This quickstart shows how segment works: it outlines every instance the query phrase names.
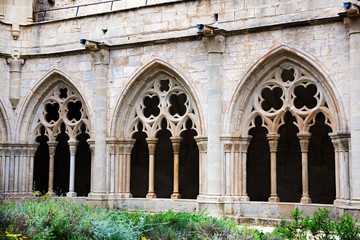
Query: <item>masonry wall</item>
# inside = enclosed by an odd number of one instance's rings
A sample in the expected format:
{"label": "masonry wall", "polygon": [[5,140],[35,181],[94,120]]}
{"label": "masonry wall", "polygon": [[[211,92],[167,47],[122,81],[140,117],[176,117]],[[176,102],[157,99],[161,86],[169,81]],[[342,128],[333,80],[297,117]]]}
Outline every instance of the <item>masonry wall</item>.
{"label": "masonry wall", "polygon": [[[208,106],[208,76],[209,56],[203,41],[204,37],[198,33],[197,24],[208,24],[224,30],[226,37],[224,51],[219,62],[222,94],[221,103],[221,134],[234,134],[232,129],[226,128],[233,119],[225,119],[237,88],[244,81],[248,73],[258,62],[267,57],[270,51],[281,46],[288,46],[309,57],[313,62],[322,67],[332,85],[340,103],[345,107],[340,114],[344,121],[349,124],[350,104],[349,56],[350,50],[348,30],[338,13],[345,11],[337,0],[327,1],[274,0],[254,1],[149,1],[147,6],[136,1],[122,1],[112,13],[107,13],[107,8],[96,8],[99,14],[93,14],[94,8],[85,10],[80,17],[74,19],[72,12],[48,15],[47,21],[21,25],[19,38],[15,41],[10,33],[11,27],[8,23],[0,22],[0,72],[0,99],[7,117],[11,133],[8,138],[11,142],[31,142],[35,140],[20,135],[19,130],[24,123],[17,122],[28,106],[28,96],[38,89],[34,87],[52,72],[60,72],[78,89],[87,105],[93,129],[92,134],[96,135],[95,107],[97,79],[95,62],[91,53],[79,39],[84,39],[106,44],[110,54],[110,60],[107,66],[106,78],[107,94],[106,119],[108,128],[114,127],[111,121],[122,93],[131,80],[152,61],[157,60],[166,63],[192,85],[203,120],[203,134],[207,136],[208,112],[213,106]],[[14,110],[9,100],[11,83],[10,68],[6,61],[13,53],[17,49],[25,62],[21,69],[20,101]],[[96,1],[57,1],[52,7],[45,1],[39,1],[35,6],[35,11],[95,2]]]}

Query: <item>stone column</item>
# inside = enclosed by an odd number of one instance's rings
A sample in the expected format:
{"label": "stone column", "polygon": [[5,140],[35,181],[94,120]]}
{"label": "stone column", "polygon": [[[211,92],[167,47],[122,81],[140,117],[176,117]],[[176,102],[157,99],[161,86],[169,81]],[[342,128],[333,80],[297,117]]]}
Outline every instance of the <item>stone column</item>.
{"label": "stone column", "polygon": [[278,142],[280,135],[275,133],[271,133],[266,135],[269,142],[270,149],[271,167],[271,194],[269,198],[269,202],[279,202],[280,200],[277,194],[277,179],[276,158]]}
{"label": "stone column", "polygon": [[90,194],[94,193],[93,192],[93,184],[94,172],[93,168],[94,170],[94,162],[95,146],[95,141],[92,139],[88,139],[87,142],[89,145],[89,146],[91,153],[91,171],[90,178],[91,176],[90,183]]}
{"label": "stone column", "polygon": [[15,109],[18,103],[20,98],[21,80],[21,70],[23,63],[24,65],[24,60],[20,58],[20,53],[16,50],[15,49],[12,55],[12,58],[8,58],[7,61],[9,65],[10,69],[10,92],[9,90],[10,96],[10,101],[12,105],[13,108]]}
{"label": "stone column", "polygon": [[149,178],[148,193],[146,196],[146,198],[156,198],[156,195],[154,189],[154,183],[155,165],[155,154],[156,144],[158,140],[157,138],[146,138],[147,144],[148,142],[149,156]]}
{"label": "stone column", "polygon": [[23,147],[21,155],[22,157],[22,171],[21,175],[20,190],[22,194],[26,194],[27,190],[26,183],[27,185],[27,177],[29,169],[29,164],[28,153],[27,155],[28,149]]}
{"label": "stone column", "polygon": [[207,137],[203,136],[196,136],[194,138],[197,143],[199,151],[199,196],[201,196],[205,195],[206,191],[206,171],[207,151]]}
{"label": "stone column", "polygon": [[123,197],[124,192],[123,183],[123,174],[125,174],[123,170],[124,160],[126,157],[124,152],[126,151],[125,143],[122,142],[117,145],[117,154],[116,163],[117,167],[116,174],[117,189],[118,195],[119,197]]}
{"label": "stone column", "polygon": [[7,193],[9,192],[9,188],[10,172],[10,167],[11,153],[12,149],[8,146],[5,146],[4,151],[5,149],[5,168],[4,185],[4,192]]}
{"label": "stone column", "polygon": [[337,132],[335,133],[330,133],[329,135],[331,138],[334,147],[335,155],[335,170],[336,192],[336,197],[335,204],[347,204],[350,199],[350,179],[349,148],[350,134],[346,132]]}
{"label": "stone column", "polygon": [[97,43],[91,42],[87,42],[85,46],[90,50],[94,61],[96,78],[96,89],[94,102],[95,108],[94,118],[95,120],[94,137],[95,135],[95,150],[96,148],[94,159],[94,169],[97,169],[93,173],[93,192],[88,196],[94,197],[98,197],[102,198],[106,195],[107,189],[106,180],[107,182],[107,168],[106,161],[107,157],[106,150],[106,143],[107,121],[107,80],[108,74],[107,67],[109,63],[109,51],[104,48],[100,49],[100,47]]}
{"label": "stone column", "polygon": [[75,191],[75,161],[76,151],[78,143],[78,141],[74,139],[70,139],[68,142],[70,151],[70,166],[69,191],[66,196],[69,197],[76,197],[77,195],[77,193]]}
{"label": "stone column", "polygon": [[250,199],[247,194],[247,171],[246,167],[247,163],[247,153],[250,142],[252,138],[252,136],[244,136],[240,138],[240,142],[241,160],[241,177],[242,175],[241,184],[241,192],[240,201],[250,201]]}
{"label": "stone column", "polygon": [[54,172],[54,161],[56,146],[57,145],[57,141],[48,141],[49,153],[49,179],[48,190],[47,195],[54,196],[55,196],[55,194],[53,190]]}
{"label": "stone column", "polygon": [[306,132],[302,132],[297,134],[297,135],[299,139],[302,157],[302,192],[301,203],[311,203],[311,199],[309,195],[308,172],[308,152],[309,140],[311,136],[311,133]]}
{"label": "stone column", "polygon": [[33,22],[33,13],[34,9],[33,11],[34,6],[33,4],[33,0],[28,0],[28,12],[27,21],[29,22]]}
{"label": "stone column", "polygon": [[222,121],[222,86],[221,88],[222,81],[221,74],[222,54],[225,50],[225,37],[221,35],[219,35],[212,37],[207,37],[203,39],[206,48],[208,53],[208,64],[206,71],[208,82],[208,91],[207,95],[208,107],[207,120],[208,144],[207,167],[207,175],[208,177],[206,182],[207,186],[207,190],[206,195],[211,196],[218,197],[223,193],[222,184],[223,181],[222,176],[223,167],[221,161],[222,157],[220,137],[221,131]]}
{"label": "stone column", "polygon": [[236,168],[236,164],[234,164],[232,151],[233,152],[233,140],[231,136],[227,135],[222,135],[220,138],[222,143],[223,149],[222,160],[223,170],[222,174],[223,178],[222,193],[227,197],[228,201],[232,195],[233,197],[234,191],[234,185],[235,181],[234,176],[235,178],[234,173],[232,170]]}
{"label": "stone column", "polygon": [[179,192],[179,153],[182,140],[182,137],[176,136],[175,137],[171,137],[170,139],[172,143],[173,151],[174,168],[173,171],[173,194],[171,195],[171,199],[179,199],[181,198],[181,194]]}
{"label": "stone column", "polygon": [[[109,180],[109,194],[114,195],[115,195],[115,165],[116,149],[116,145],[115,147],[116,141],[113,139],[109,139],[111,140],[107,140],[108,147],[110,160],[108,168],[109,168],[109,172],[108,176]],[[118,174],[117,172],[116,176]]]}
{"label": "stone column", "polygon": [[19,193],[19,187],[21,171],[21,164],[20,160],[21,156],[21,149],[18,147],[14,147],[14,161],[15,165],[14,166],[14,179],[13,192],[15,193]]}
{"label": "stone column", "polygon": [[352,173],[351,176],[351,194],[352,192],[351,200],[357,202],[355,203],[360,204],[360,179],[357,174],[360,170],[360,110],[359,112],[360,106],[360,18],[358,13],[357,16],[344,18],[345,22],[349,30],[350,46],[349,78],[350,86],[350,108],[351,142],[351,164],[350,168]]}
{"label": "stone column", "polygon": [[0,192],[4,192],[5,190],[5,185],[4,187],[5,179],[5,164],[4,151],[3,144],[4,143],[0,142]]}
{"label": "stone column", "polygon": [[130,182],[131,164],[131,153],[133,146],[135,142],[135,140],[129,140],[131,141],[127,141],[125,150],[126,158],[126,178],[125,193],[124,197],[127,198],[131,198],[132,196],[131,192],[130,191]]}
{"label": "stone column", "polygon": [[29,166],[28,172],[27,176],[28,176],[27,178],[29,182],[28,183],[27,191],[31,196],[33,193],[33,183],[34,165],[34,158],[37,148],[39,145],[39,143],[35,143],[31,145],[28,151],[29,161],[28,160]]}

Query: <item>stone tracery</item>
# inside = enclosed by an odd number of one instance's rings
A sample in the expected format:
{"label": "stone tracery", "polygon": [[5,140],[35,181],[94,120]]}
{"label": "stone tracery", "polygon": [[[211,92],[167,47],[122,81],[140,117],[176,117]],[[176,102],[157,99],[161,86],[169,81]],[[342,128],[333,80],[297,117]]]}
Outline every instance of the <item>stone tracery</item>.
{"label": "stone tracery", "polygon": [[[133,119],[129,119],[129,128],[132,136],[137,138],[139,132],[145,133],[147,137],[145,140],[149,150],[148,160],[149,164],[149,185],[147,198],[156,198],[156,182],[161,181],[166,181],[162,185],[161,196],[168,196],[163,191],[168,191],[164,185],[171,186],[167,179],[170,177],[165,165],[171,166],[164,161],[164,172],[164,179],[159,179],[159,174],[162,170],[156,170],[158,175],[154,176],[155,168],[159,168],[165,156],[172,149],[162,149],[164,145],[164,137],[168,139],[172,144],[167,146],[173,149],[173,190],[171,198],[181,198],[179,187],[183,185],[179,183],[179,179],[184,179],[179,170],[184,162],[190,161],[189,156],[196,150],[190,150],[189,146],[195,144],[192,131],[199,133],[198,128],[199,124],[196,110],[189,94],[177,82],[174,78],[164,73],[160,73],[155,78],[148,82],[144,89],[138,97],[132,112],[130,115]],[[187,155],[182,157],[181,150],[182,146],[190,151]],[[133,158],[132,164],[140,160]],[[188,132],[187,137],[183,138],[184,132]],[[137,139],[139,143],[145,139]],[[190,192],[198,192],[198,188],[197,190]],[[184,141],[187,144],[183,145]],[[146,168],[144,166],[139,168]],[[190,196],[193,198],[197,196]]]}
{"label": "stone tracery", "polygon": [[[161,128],[162,119],[167,119],[167,129],[171,132],[172,136],[180,136],[182,132],[186,130],[186,123],[189,118],[192,122],[192,129],[198,131],[197,128],[199,126],[195,111],[193,104],[190,100],[191,98],[182,87],[175,82],[172,78],[164,74],[160,74],[155,80],[150,82],[138,98],[133,114],[132,112],[133,119],[129,119],[131,130],[131,135],[140,130],[142,130],[146,133],[148,137],[155,137],[157,133]],[[139,122],[141,122],[143,129],[139,129]]]}
{"label": "stone tracery", "polygon": [[[279,175],[277,177],[277,159],[279,155],[278,143],[280,136],[279,132],[280,128],[287,126],[289,131],[293,123],[298,130],[297,137],[301,147],[302,183],[302,192],[301,203],[310,203],[309,188],[308,153],[308,147],[311,136],[311,127],[317,123],[317,117],[320,115],[324,116],[324,123],[332,129],[332,131],[336,131],[336,126],[335,119],[331,113],[327,103],[327,98],[317,80],[303,69],[296,65],[291,63],[285,62],[270,72],[260,86],[254,92],[252,106],[248,108],[249,129],[253,129],[257,126],[255,120],[261,117],[261,126],[267,129],[266,137],[270,147],[270,163],[271,193],[268,201],[279,202],[277,191]],[[285,116],[290,116],[295,118],[285,125]],[[294,166],[298,166],[298,163],[293,162]],[[294,155],[293,160],[298,159]],[[294,149],[298,148],[295,144]]]}

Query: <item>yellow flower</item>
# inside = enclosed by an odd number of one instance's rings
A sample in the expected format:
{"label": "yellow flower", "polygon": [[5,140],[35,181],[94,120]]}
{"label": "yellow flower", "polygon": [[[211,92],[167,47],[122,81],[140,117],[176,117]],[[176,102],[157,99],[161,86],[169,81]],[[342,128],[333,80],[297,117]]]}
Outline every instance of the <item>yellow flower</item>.
{"label": "yellow flower", "polygon": [[147,240],[146,237],[141,237],[141,240]]}

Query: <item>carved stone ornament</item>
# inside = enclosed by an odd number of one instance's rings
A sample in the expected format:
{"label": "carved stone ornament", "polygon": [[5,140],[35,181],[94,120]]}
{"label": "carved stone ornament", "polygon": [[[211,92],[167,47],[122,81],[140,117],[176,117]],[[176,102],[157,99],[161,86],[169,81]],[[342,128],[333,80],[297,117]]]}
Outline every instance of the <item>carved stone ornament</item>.
{"label": "carved stone ornament", "polygon": [[85,108],[83,101],[79,98],[77,93],[74,90],[63,84],[59,84],[50,92],[44,100],[41,107],[43,108],[38,118],[38,122],[35,128],[36,137],[40,136],[43,134],[49,138],[49,141],[53,141],[61,131],[62,126],[70,139],[76,139],[76,136],[83,132],[89,134],[90,126],[88,115],[84,108]]}
{"label": "carved stone ornament", "polygon": [[266,128],[270,134],[278,132],[279,127],[285,123],[284,117],[288,110],[297,119],[294,123],[298,128],[300,132],[308,132],[310,127],[316,123],[316,116],[320,111],[325,117],[325,124],[336,130],[335,122],[327,103],[325,95],[318,81],[304,70],[294,64],[288,63],[283,63],[277,68],[270,72],[265,79],[254,92],[253,99],[253,105],[249,119],[251,128],[255,127],[255,118],[259,115],[262,119],[262,126]]}
{"label": "carved stone ornament", "polygon": [[173,78],[165,74],[160,74],[154,80],[149,82],[137,99],[136,104],[129,119],[131,135],[139,131],[145,132],[149,138],[153,138],[164,126],[164,119],[166,122],[166,128],[171,132],[172,136],[179,136],[184,131],[188,129],[193,129],[198,132],[199,132],[197,128],[199,125],[196,111],[190,96]]}

